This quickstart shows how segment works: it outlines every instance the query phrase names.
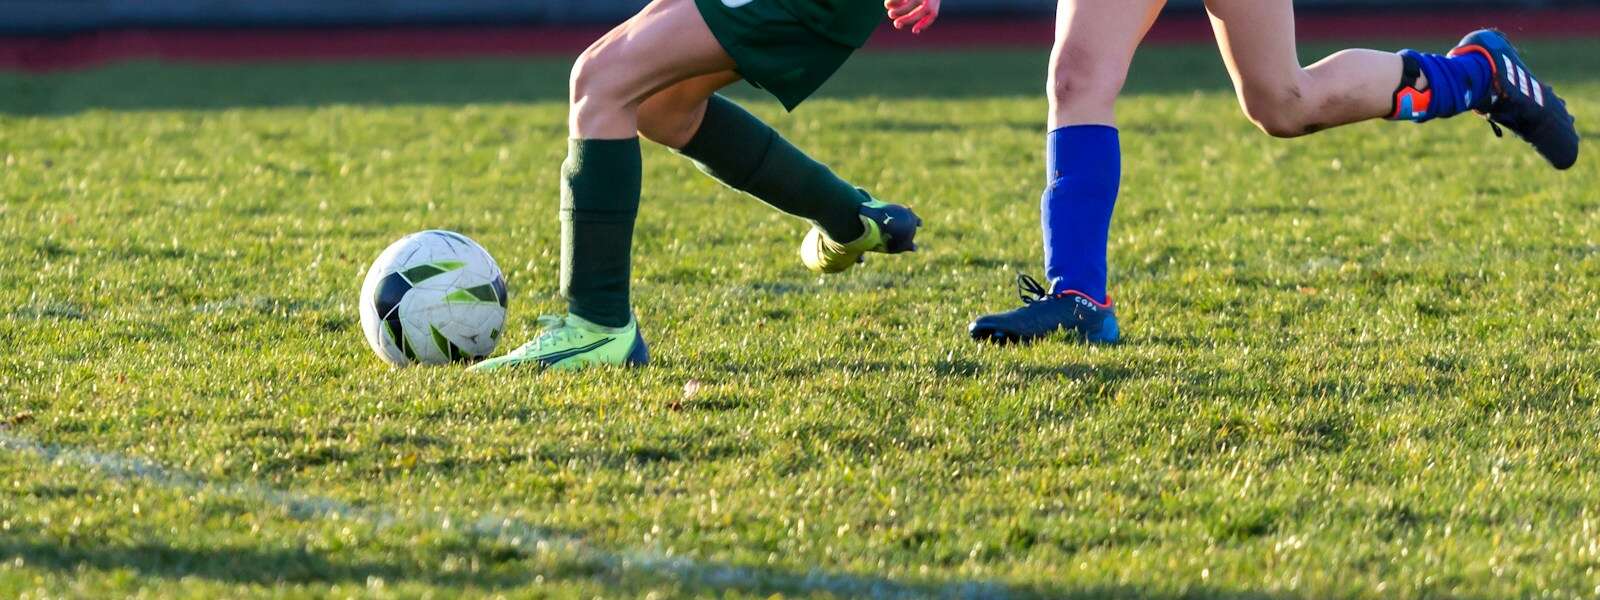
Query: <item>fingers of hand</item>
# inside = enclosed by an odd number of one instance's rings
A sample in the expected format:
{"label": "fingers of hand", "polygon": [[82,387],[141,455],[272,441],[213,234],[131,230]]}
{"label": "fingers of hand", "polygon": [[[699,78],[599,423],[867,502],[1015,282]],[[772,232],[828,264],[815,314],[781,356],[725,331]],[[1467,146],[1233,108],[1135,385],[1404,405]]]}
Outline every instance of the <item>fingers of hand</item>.
{"label": "fingers of hand", "polygon": [[898,15],[891,12],[890,17],[893,21],[894,25],[897,29],[902,29],[907,26],[913,25],[920,21],[928,14],[928,8],[924,5],[920,5],[915,8]]}
{"label": "fingers of hand", "polygon": [[938,19],[938,13],[935,11],[928,11],[917,23],[912,26],[912,33],[919,34],[930,26]]}
{"label": "fingers of hand", "polygon": [[922,9],[924,5],[922,0],[890,0],[898,4],[894,6],[886,6],[889,19],[893,20],[897,27],[901,27],[903,18],[917,11]]}

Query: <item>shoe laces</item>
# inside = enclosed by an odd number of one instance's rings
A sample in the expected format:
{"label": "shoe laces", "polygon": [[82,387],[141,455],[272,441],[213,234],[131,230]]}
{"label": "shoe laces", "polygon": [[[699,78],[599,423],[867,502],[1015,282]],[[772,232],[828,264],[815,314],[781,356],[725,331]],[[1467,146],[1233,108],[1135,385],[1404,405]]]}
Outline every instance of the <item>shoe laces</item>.
{"label": "shoe laces", "polygon": [[559,315],[542,315],[537,318],[536,323],[541,331],[536,340],[536,348],[571,338],[575,333],[573,328],[567,324],[564,317]]}
{"label": "shoe laces", "polygon": [[[1502,127],[1511,129],[1520,135],[1537,124],[1519,117],[1524,117],[1528,115],[1515,115],[1519,118],[1513,118],[1513,114],[1505,110],[1491,110],[1480,113],[1491,128],[1497,138],[1504,138],[1504,132]],[[1558,107],[1565,110],[1565,103],[1562,99],[1554,97],[1553,92],[1545,94],[1551,97],[1551,101],[1557,103]],[[1508,95],[1496,92],[1499,97],[1495,102],[1508,101]],[[1574,117],[1571,122],[1577,122]]]}
{"label": "shoe laces", "polygon": [[1044,285],[1037,280],[1026,274],[1018,273],[1016,281],[1019,297],[1025,305],[1030,305],[1055,298]]}
{"label": "shoe laces", "polygon": [[1495,89],[1501,85],[1499,81],[1495,81],[1494,86],[1489,93],[1491,98],[1489,108],[1479,113],[1492,130],[1496,138],[1504,138],[1503,124],[1508,127],[1512,126],[1504,114],[1503,103],[1510,101],[1505,94]]}

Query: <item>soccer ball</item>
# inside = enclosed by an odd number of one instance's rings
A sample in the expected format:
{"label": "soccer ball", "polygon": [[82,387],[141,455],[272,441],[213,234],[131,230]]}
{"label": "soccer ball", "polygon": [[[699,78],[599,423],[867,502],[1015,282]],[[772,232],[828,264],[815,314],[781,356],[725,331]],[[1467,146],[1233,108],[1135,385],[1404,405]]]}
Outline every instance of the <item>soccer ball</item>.
{"label": "soccer ball", "polygon": [[362,327],[369,344],[381,359],[395,366],[481,360],[492,353],[501,334],[506,315],[507,291],[501,270],[485,249],[467,237],[450,231],[432,230],[412,234],[388,246],[368,271],[359,301]]}

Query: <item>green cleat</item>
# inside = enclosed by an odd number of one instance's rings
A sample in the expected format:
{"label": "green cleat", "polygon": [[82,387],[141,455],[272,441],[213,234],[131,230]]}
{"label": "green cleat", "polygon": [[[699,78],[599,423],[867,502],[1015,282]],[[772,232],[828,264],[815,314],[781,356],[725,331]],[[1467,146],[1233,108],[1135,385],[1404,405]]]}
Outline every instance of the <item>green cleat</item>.
{"label": "green cleat", "polygon": [[813,227],[804,239],[800,251],[802,261],[809,270],[821,273],[836,273],[848,270],[851,266],[864,261],[864,253],[871,252],[894,254],[916,250],[914,237],[922,221],[909,208],[873,200],[869,200],[860,207],[860,215],[865,231],[861,237],[849,243],[840,243],[831,239],[818,227]]}
{"label": "green cleat", "polygon": [[475,372],[487,372],[525,368],[567,370],[576,370],[598,365],[642,366],[648,362],[648,350],[634,319],[620,329],[597,325],[574,315],[561,316],[547,315],[537,319],[542,331],[537,339],[502,356],[476,364],[468,370]]}

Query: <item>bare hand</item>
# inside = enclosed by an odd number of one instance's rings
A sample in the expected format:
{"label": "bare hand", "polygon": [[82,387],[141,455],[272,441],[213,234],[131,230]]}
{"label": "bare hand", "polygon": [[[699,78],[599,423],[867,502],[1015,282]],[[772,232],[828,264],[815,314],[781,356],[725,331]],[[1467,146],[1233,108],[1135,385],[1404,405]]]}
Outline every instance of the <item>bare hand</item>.
{"label": "bare hand", "polygon": [[885,6],[888,16],[896,29],[903,29],[907,26],[911,27],[912,33],[919,34],[933,24],[939,16],[941,0],[885,0]]}

